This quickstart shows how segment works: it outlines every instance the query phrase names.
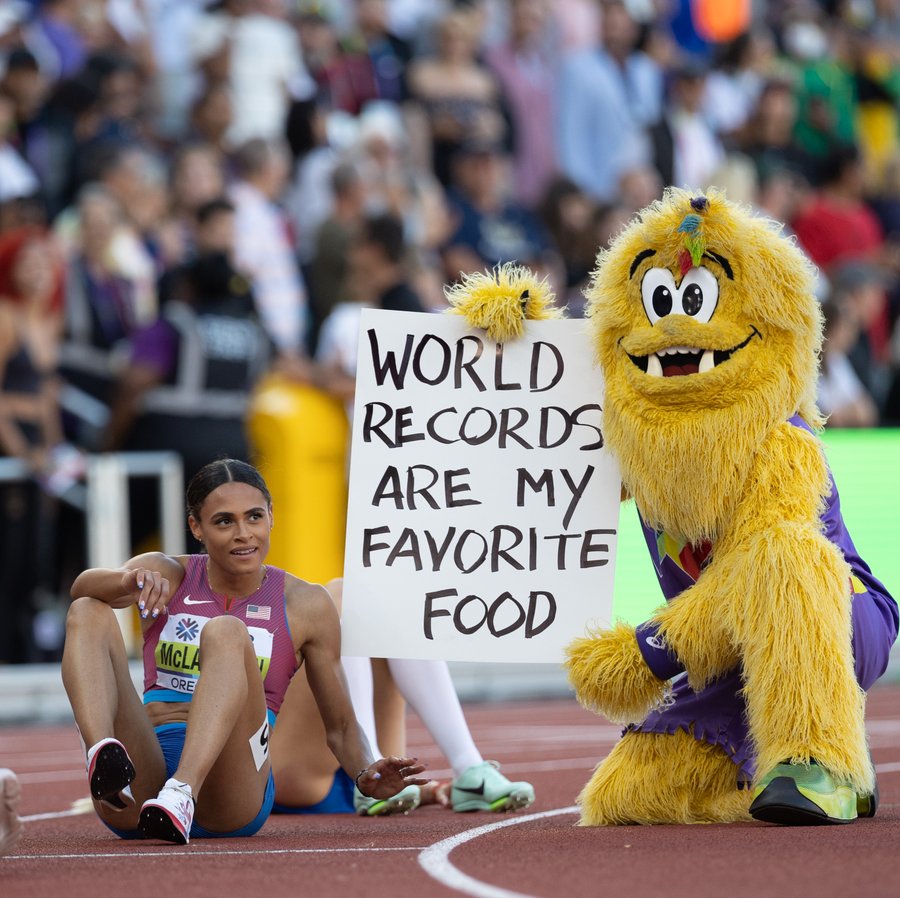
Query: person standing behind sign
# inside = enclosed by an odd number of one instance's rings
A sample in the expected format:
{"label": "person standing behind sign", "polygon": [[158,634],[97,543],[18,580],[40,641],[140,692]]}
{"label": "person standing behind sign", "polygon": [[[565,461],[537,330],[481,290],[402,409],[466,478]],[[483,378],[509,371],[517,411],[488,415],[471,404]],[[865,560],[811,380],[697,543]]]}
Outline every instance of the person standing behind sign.
{"label": "person standing behind sign", "polygon": [[[385,664],[394,683],[425,724],[455,772],[452,786],[430,787],[423,796],[415,786],[404,797],[416,804],[433,800],[458,810],[509,810],[529,806],[534,800],[534,789],[528,782],[510,782],[491,761],[485,761],[474,744],[445,661],[390,659]],[[424,306],[407,282],[406,248],[401,221],[387,213],[367,218],[351,254],[351,276],[365,301],[340,303],[326,320],[321,333],[317,354],[320,365],[320,386],[346,401],[351,419],[356,373],[356,352],[362,308],[367,306],[396,311],[424,311]],[[310,738],[311,696],[298,681],[286,695],[284,721],[272,747],[276,777],[276,810],[284,813],[355,812],[372,816],[411,809],[407,801],[373,801],[353,792],[327,757],[318,764],[319,780],[310,777],[310,765],[295,763],[298,744],[315,752],[315,743]],[[378,744],[376,730],[385,731],[383,716],[377,729],[373,701],[373,672],[368,658],[343,658],[344,668],[357,716],[373,746]],[[327,587],[340,609],[343,581],[335,579]],[[390,726],[390,743],[399,746],[403,742],[403,727]]]}
{"label": "person standing behind sign", "polygon": [[[193,478],[187,489],[188,525],[208,554],[172,557],[158,552],[136,556],[117,569],[88,569],[73,582],[62,671],[63,681],[84,743],[92,797],[100,819],[121,838],[147,837],[186,845],[191,837],[252,836],[265,822],[273,805],[274,787],[269,756],[269,736],[291,678],[303,662],[331,751],[362,794],[385,800],[407,787],[422,784],[423,766],[408,758],[374,759],[354,715],[339,666],[340,624],[328,592],[265,563],[273,517],[270,493],[256,469],[241,461],[226,459],[210,463]],[[139,607],[144,637],[144,707],[132,686],[124,644],[113,608]]]}

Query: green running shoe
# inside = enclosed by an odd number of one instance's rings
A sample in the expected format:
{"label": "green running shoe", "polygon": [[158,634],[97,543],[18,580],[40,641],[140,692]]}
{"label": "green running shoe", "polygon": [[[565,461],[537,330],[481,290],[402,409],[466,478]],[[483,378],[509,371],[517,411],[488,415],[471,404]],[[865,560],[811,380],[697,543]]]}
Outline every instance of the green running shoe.
{"label": "green running shoe", "polygon": [[499,764],[495,761],[484,761],[479,764],[468,768],[460,777],[453,781],[451,789],[451,803],[453,810],[458,812],[475,811],[510,811],[526,807],[533,803],[535,796],[533,785],[526,782],[510,782],[499,770]]}
{"label": "green running shoe", "polygon": [[857,815],[861,818],[871,818],[875,816],[879,802],[879,791],[876,779],[873,793],[866,795],[857,794]]}
{"label": "green running shoe", "polygon": [[753,792],[754,799],[750,807],[750,814],[757,820],[784,825],[814,825],[850,823],[858,817],[858,801],[856,792],[849,785],[837,783],[829,773],[812,760],[809,765],[784,762],[776,766],[758,783]]}
{"label": "green running shoe", "polygon": [[354,787],[354,808],[357,815],[370,816],[379,816],[400,813],[405,814],[415,809],[421,803],[421,794],[418,785],[409,785],[388,799],[378,799],[363,795],[358,788]]}

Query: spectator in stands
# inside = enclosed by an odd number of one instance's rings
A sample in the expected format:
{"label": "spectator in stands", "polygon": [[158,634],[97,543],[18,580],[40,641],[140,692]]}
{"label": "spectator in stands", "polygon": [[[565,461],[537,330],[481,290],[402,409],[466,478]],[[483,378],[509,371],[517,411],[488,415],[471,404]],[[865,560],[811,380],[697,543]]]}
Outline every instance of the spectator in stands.
{"label": "spectator in stands", "polygon": [[507,129],[500,103],[501,96],[499,86],[491,71],[478,60],[480,37],[473,13],[463,8],[457,8],[441,19],[437,27],[437,54],[416,58],[410,66],[408,78],[411,97],[422,105],[427,117],[433,153],[433,170],[440,182],[446,186],[451,182],[451,159],[462,142],[473,140],[505,140]]}
{"label": "spectator in stands", "polygon": [[0,90],[13,102],[13,122],[9,135],[10,140],[20,151],[23,157],[35,171],[40,171],[41,153],[39,119],[41,110],[47,96],[48,84],[33,53],[24,47],[17,47],[7,56],[5,70],[0,78]]}
{"label": "spectator in stands", "polygon": [[201,141],[215,148],[221,153],[225,154],[230,150],[229,133],[234,117],[231,89],[226,82],[212,82],[205,84],[191,106],[189,137]]}
{"label": "spectator in stands", "polygon": [[650,161],[650,150],[642,129],[661,119],[664,83],[662,73],[653,61],[636,48],[640,29],[623,2],[603,2],[601,51],[586,50],[564,58],[559,85],[557,136],[560,165],[564,173],[595,199],[605,202],[614,201],[620,177],[628,167]]}
{"label": "spectator in stands", "polygon": [[336,304],[346,298],[346,286],[349,249],[356,237],[363,218],[365,199],[365,187],[357,167],[348,163],[342,163],[334,170],[331,180],[333,199],[332,211],[319,228],[316,243],[316,250],[310,269],[309,283],[312,333],[310,344],[314,348],[320,327]]}
{"label": "spectator in stands", "polygon": [[878,415],[875,402],[859,378],[847,355],[859,338],[859,326],[852,308],[846,298],[837,295],[823,303],[824,327],[823,353],[817,389],[817,403],[823,414],[827,416],[828,427],[870,427],[878,424]]}
{"label": "spectator in stands", "polygon": [[319,5],[315,4],[302,9],[297,18],[298,33],[304,60],[315,84],[318,97],[331,108],[357,116],[367,103],[378,98],[378,81],[372,61],[361,42],[341,42],[335,27]]}
{"label": "spectator in stands", "polygon": [[80,145],[81,166],[90,165],[90,157],[98,146],[111,143],[141,143],[151,146],[154,136],[150,128],[149,98],[144,86],[143,73],[135,58],[116,49],[91,54],[82,75],[92,83],[97,95],[100,120],[95,138]]}
{"label": "spectator in stands", "polygon": [[537,217],[515,200],[508,186],[507,158],[500,144],[489,141],[471,141],[461,146],[455,157],[453,185],[449,195],[451,214],[457,224],[443,251],[445,272],[448,280],[456,280],[462,272],[478,271],[505,262],[514,261],[541,269],[559,262]]}
{"label": "spectator in stands", "polygon": [[584,304],[583,290],[594,267],[598,247],[595,232],[591,225],[597,210],[597,204],[566,177],[557,177],[550,185],[546,191],[538,212],[543,225],[559,252],[565,270],[564,287],[556,292],[571,313],[581,314]]}
{"label": "spectator in stands", "polygon": [[711,176],[724,159],[724,152],[720,140],[706,119],[703,102],[706,83],[706,68],[694,61],[683,61],[672,74],[667,102],[662,116],[650,129],[654,162],[664,184],[688,188],[703,189],[710,181]]}
{"label": "spectator in stands", "polygon": [[775,56],[775,44],[771,32],[763,27],[758,27],[741,34],[719,49],[714,67],[708,74],[704,96],[704,110],[708,120],[717,134],[724,139],[740,134],[747,124],[758,102],[759,97],[774,68]]}
{"label": "spectator in stands", "polygon": [[169,273],[166,299],[159,320],[132,336],[129,363],[119,382],[106,442],[108,449],[172,450],[181,455],[187,480],[212,457],[224,453],[234,458],[249,459],[245,423],[249,392],[270,365],[271,345],[257,317],[250,283],[234,266],[235,210],[230,201],[219,197],[196,210],[197,255],[192,260]]}
{"label": "spectator in stands", "polygon": [[857,94],[852,62],[854,40],[851,29],[841,22],[827,19],[817,20],[817,13],[813,5],[799,11],[797,17],[784,28],[782,44],[796,73],[794,84],[798,107],[798,119],[795,132],[798,145],[815,159],[824,159],[837,146],[854,143],[857,139],[855,121],[857,110]]}
{"label": "spectator in stands", "polygon": [[506,104],[510,112],[512,135],[513,172],[517,196],[522,203],[530,207],[537,206],[557,168],[556,151],[552,130],[548,125],[556,120],[556,108],[559,52],[549,30],[550,22],[547,0],[514,0],[510,5],[509,33],[506,41],[487,50],[486,60],[500,84]]}
{"label": "spectator in stands", "polygon": [[32,197],[38,194],[41,186],[35,173],[18,151],[9,141],[8,136],[13,131],[15,118],[15,106],[13,100],[0,90],[0,204],[25,197]]}
{"label": "spectator in stands", "polygon": [[398,103],[405,101],[408,95],[406,80],[407,68],[414,55],[410,43],[392,32],[389,23],[389,3],[385,0],[355,0],[356,28],[356,37],[365,47],[369,57],[376,82],[377,96],[381,99]]}
{"label": "spectator in stands", "polygon": [[276,203],[285,188],[289,171],[288,149],[279,142],[254,139],[245,144],[234,154],[233,162],[237,178],[231,189],[231,199],[235,207],[235,265],[250,279],[260,318],[280,354],[287,359],[297,360],[303,354],[308,323],[306,291],[287,231],[285,218]]}
{"label": "spectator in stands", "polygon": [[285,207],[289,215],[296,243],[297,253],[301,266],[308,266],[314,254],[318,229],[330,213],[332,204],[331,181],[332,173],[343,157],[342,151],[331,143],[328,124],[330,114],[327,105],[314,97],[304,99],[294,98],[291,103],[285,127],[287,141],[292,157],[292,169],[289,188],[285,198]]}
{"label": "spectator in stands", "polygon": [[883,270],[876,265],[866,261],[849,261],[834,269],[831,280],[834,296],[846,304],[858,327],[858,337],[845,351],[857,375],[874,400],[880,410],[883,406],[888,387],[889,321],[885,287],[887,283]]}
{"label": "spectator in stands", "polygon": [[40,48],[42,65],[49,77],[55,80],[66,78],[78,73],[85,63],[87,56],[86,42],[78,24],[80,0],[43,0],[34,23],[35,41]]}
{"label": "spectator in stands", "polygon": [[366,306],[395,311],[424,311],[424,304],[408,282],[408,252],[402,222],[393,215],[378,215],[364,220],[350,253],[350,284],[347,294],[354,298],[336,304],[322,327],[316,353],[318,385],[350,404],[355,391],[356,361],[360,311]]}
{"label": "spectator in stands", "polygon": [[294,29],[285,21],[270,14],[261,0],[225,0],[210,7],[197,21],[192,38],[193,57],[211,83],[225,79],[230,86],[233,114],[228,140],[232,147],[239,147],[255,137],[270,140],[281,136],[291,91],[308,84],[309,79]]}
{"label": "spectator in stands", "polygon": [[798,212],[791,223],[802,246],[814,262],[825,270],[849,260],[862,259],[877,260],[884,245],[880,222],[864,200],[865,179],[862,157],[855,145],[846,145],[833,150],[821,164],[821,186],[808,204]]}
{"label": "spectator in stands", "polygon": [[402,218],[406,236],[413,250],[432,254],[443,244],[448,228],[444,190],[431,171],[418,166],[404,119],[394,104],[379,102],[369,105],[360,117],[357,139],[350,151],[365,183],[367,212],[374,214],[390,213]]}
{"label": "spectator in stands", "polygon": [[54,508],[47,494],[65,492],[77,476],[71,469],[63,470],[63,435],[55,375],[62,299],[62,273],[60,255],[49,234],[36,229],[23,229],[0,237],[0,455],[24,460],[33,479],[0,485],[0,612],[5,623],[0,629],[0,663],[31,661],[33,641],[31,629],[38,587],[49,585],[54,545]]}
{"label": "spectator in stands", "polygon": [[196,240],[195,230],[197,210],[204,204],[220,196],[225,192],[226,180],[223,156],[214,145],[199,141],[193,141],[181,145],[172,158],[169,173],[169,195],[170,203],[165,226],[172,244],[163,267],[169,267],[177,261],[183,261],[193,253]]}
{"label": "spectator in stands", "polygon": [[797,104],[793,83],[788,77],[772,77],[763,86],[745,127],[737,139],[738,148],[754,160],[761,178],[765,178],[772,169],[787,169],[811,184],[816,183],[819,176],[819,163],[813,156],[799,145],[795,138],[795,128],[797,121]]}
{"label": "spectator in stands", "polygon": [[[107,416],[114,386],[124,368],[126,342],[139,326],[149,323],[154,316],[138,306],[135,283],[122,275],[114,261],[114,244],[122,219],[121,207],[114,197],[101,185],[89,185],[80,194],[77,207],[79,224],[76,246],[67,264],[64,340],[61,347],[60,370],[68,384],[100,404]],[[98,436],[95,429],[105,425],[86,409],[78,421],[79,438],[95,449]]]}
{"label": "spectator in stands", "polygon": [[[155,256],[156,228],[165,210],[165,173],[157,157],[139,144],[128,144],[112,141],[99,143],[91,154],[79,180],[82,186],[93,183],[100,184],[119,205],[120,214],[109,251],[109,264],[116,273],[133,284],[135,309],[139,320],[150,320],[157,313],[156,280],[160,269]],[[55,229],[70,252],[78,245],[80,225],[78,204],[57,215]]]}

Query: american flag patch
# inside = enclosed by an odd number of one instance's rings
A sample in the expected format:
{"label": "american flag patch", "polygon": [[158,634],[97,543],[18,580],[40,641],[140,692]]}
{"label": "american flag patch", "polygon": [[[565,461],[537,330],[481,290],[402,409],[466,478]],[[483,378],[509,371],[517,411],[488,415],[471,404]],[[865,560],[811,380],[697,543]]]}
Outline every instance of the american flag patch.
{"label": "american flag patch", "polygon": [[271,610],[270,606],[260,606],[251,604],[247,606],[246,613],[246,619],[270,620]]}

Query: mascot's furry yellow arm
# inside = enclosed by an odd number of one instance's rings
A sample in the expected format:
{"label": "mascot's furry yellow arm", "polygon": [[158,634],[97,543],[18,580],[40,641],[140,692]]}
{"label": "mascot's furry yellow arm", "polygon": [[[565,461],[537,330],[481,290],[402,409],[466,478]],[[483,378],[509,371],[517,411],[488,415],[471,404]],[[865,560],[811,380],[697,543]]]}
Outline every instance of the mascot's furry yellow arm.
{"label": "mascot's furry yellow arm", "polygon": [[496,266],[490,274],[481,272],[464,274],[460,282],[446,290],[446,296],[451,306],[450,313],[463,315],[470,326],[485,330],[490,339],[501,343],[522,336],[524,329],[524,320],[540,320],[563,317],[562,312],[552,305],[554,296],[546,280],[540,280],[529,269],[510,263]]}
{"label": "mascot's furry yellow arm", "polygon": [[[604,441],[620,462],[625,490],[634,498],[667,604],[638,630],[621,623],[573,642],[567,656],[570,679],[582,704],[630,727],[580,795],[582,824],[700,822],[758,819],[784,823],[844,822],[875,811],[874,775],[866,745],[863,690],[883,672],[897,628],[897,606],[859,557],[842,524],[837,497],[815,430],[822,424],[814,399],[822,323],[808,262],[775,224],[753,216],[712,191],[707,197],[671,189],[621,233],[609,250],[601,254],[588,294],[593,340],[605,380]],[[469,323],[483,328],[491,316],[481,306]]]}

